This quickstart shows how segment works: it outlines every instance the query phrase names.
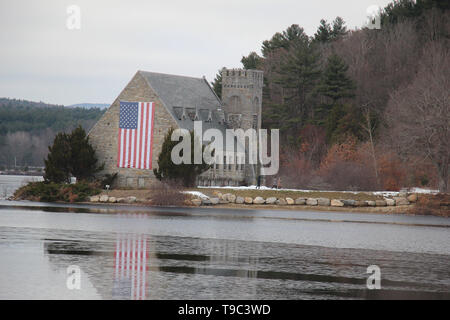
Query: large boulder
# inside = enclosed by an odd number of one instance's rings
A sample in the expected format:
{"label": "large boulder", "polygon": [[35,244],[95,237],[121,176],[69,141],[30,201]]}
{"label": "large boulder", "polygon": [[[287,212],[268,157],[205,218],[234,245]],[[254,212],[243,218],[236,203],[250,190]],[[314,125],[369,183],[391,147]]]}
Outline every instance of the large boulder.
{"label": "large boulder", "polygon": [[243,204],[245,200],[243,197],[239,196],[237,196],[235,202],[237,204]]}
{"label": "large boulder", "polygon": [[210,199],[211,198],[202,198],[202,205],[212,205],[212,203]]}
{"label": "large boulder", "polygon": [[375,200],[376,204],[377,207],[386,206],[387,206],[387,204],[385,200]]}
{"label": "large boulder", "polygon": [[233,194],[229,194],[228,198],[226,199],[231,203],[235,203],[236,199],[236,196]]}
{"label": "large boulder", "polygon": [[367,205],[366,201],[360,200],[355,200],[355,207],[363,207],[367,206]]}
{"label": "large boulder", "polygon": [[277,200],[276,203],[278,205],[287,205],[287,203],[285,199],[283,198],[281,198]]}
{"label": "large boulder", "polygon": [[101,195],[99,199],[100,202],[107,202],[109,198],[109,196],[107,195]]}
{"label": "large boulder", "polygon": [[212,197],[210,198],[211,204],[212,204],[214,205],[219,204],[220,200],[218,197]]}
{"label": "large boulder", "polygon": [[220,198],[219,196],[220,199],[225,201],[229,202],[229,197],[231,194],[229,193],[225,193],[227,194],[222,194]]}
{"label": "large boulder", "polygon": [[126,202],[128,203],[132,203],[136,202],[137,198],[133,196],[130,196],[126,198]]}
{"label": "large boulder", "polygon": [[265,203],[268,204],[275,204],[277,202],[277,198],[275,197],[270,197],[266,199]]}
{"label": "large boulder", "polygon": [[344,203],[340,200],[336,199],[332,199],[330,203],[332,205],[330,206],[337,207],[343,207],[344,205]]}
{"label": "large boulder", "polygon": [[410,194],[407,198],[408,201],[411,202],[417,202],[418,198],[417,194]]}
{"label": "large boulder", "polygon": [[298,205],[305,205],[306,203],[306,198],[298,198],[295,200],[295,204]]}
{"label": "large boulder", "polygon": [[197,199],[193,199],[192,198],[191,203],[196,206],[200,206],[202,204],[202,200],[195,198]]}
{"label": "large boulder", "polygon": [[244,203],[247,204],[252,204],[253,202],[253,198],[251,197],[244,197]]}
{"label": "large boulder", "polygon": [[109,197],[108,200],[108,202],[112,203],[116,203],[117,201],[118,200],[114,197]]}
{"label": "large boulder", "polygon": [[408,205],[410,204],[408,200],[406,199],[408,198],[402,197],[394,197],[394,199],[396,203],[397,207],[399,205]]}
{"label": "large boulder", "polygon": [[306,205],[313,206],[317,206],[318,204],[318,203],[317,199],[313,198],[308,198],[306,201]]}
{"label": "large boulder", "polygon": [[372,200],[368,200],[367,202],[366,200],[367,205],[371,207],[375,207],[376,206],[376,202]]}
{"label": "large boulder", "polygon": [[407,193],[405,192],[399,192],[397,196],[397,197],[401,197],[406,198],[407,197]]}
{"label": "large boulder", "polygon": [[386,198],[385,201],[386,201],[386,205],[389,206],[395,206],[396,204],[395,200],[393,199]]}
{"label": "large boulder", "polygon": [[99,196],[91,196],[90,198],[90,202],[99,202],[100,198]]}
{"label": "large boulder", "polygon": [[254,204],[264,204],[265,202],[264,198],[263,198],[259,196],[258,196],[254,198],[253,201]]}
{"label": "large boulder", "polygon": [[319,206],[330,206],[331,202],[330,199],[326,198],[318,198],[317,201]]}
{"label": "large boulder", "polygon": [[349,199],[345,199],[347,200],[342,200],[342,201],[344,204],[344,206],[349,207],[354,207],[355,205],[355,200]]}
{"label": "large boulder", "polygon": [[292,198],[288,197],[286,197],[286,201],[288,205],[293,205],[295,202]]}

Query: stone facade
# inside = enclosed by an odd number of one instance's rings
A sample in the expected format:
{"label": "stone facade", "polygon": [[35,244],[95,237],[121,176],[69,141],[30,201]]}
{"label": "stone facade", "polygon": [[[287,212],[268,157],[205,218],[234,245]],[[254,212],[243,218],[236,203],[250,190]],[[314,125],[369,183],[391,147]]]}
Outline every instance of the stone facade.
{"label": "stone facade", "polygon": [[160,153],[165,134],[172,127],[177,128],[177,123],[163,105],[158,96],[148,85],[142,75],[138,72],[132,79],[101,118],[94,126],[89,133],[89,137],[100,161],[105,163],[105,169],[103,173],[113,173],[118,172],[118,177],[116,182],[117,186],[133,188],[145,188],[156,182],[156,178],[151,170],[147,170],[128,168],[121,168],[117,167],[118,140],[119,113],[120,109],[120,101],[137,101],[154,102],[155,110],[155,116],[153,138],[153,147],[152,168],[157,167],[157,158]]}
{"label": "stone facade", "polygon": [[[94,126],[89,133],[90,140],[97,153],[100,162],[105,162],[105,170],[99,174],[118,173],[118,177],[115,183],[115,187],[136,188],[147,188],[158,181],[151,170],[127,168],[118,168],[117,163],[120,101],[131,101],[154,102],[155,112],[154,117],[153,139],[152,168],[157,168],[157,160],[160,153],[165,134],[171,127],[192,130],[194,121],[201,120],[204,128],[218,128],[224,132],[228,128],[241,128],[245,130],[249,128],[259,129],[261,125],[261,108],[263,75],[262,71],[248,70],[222,69],[223,81],[222,93],[224,103],[216,96],[205,79],[169,75],[138,71],[101,118]],[[255,183],[256,179],[255,166],[226,163],[216,164],[211,169],[199,176],[198,184],[203,185],[238,185],[246,183]]]}

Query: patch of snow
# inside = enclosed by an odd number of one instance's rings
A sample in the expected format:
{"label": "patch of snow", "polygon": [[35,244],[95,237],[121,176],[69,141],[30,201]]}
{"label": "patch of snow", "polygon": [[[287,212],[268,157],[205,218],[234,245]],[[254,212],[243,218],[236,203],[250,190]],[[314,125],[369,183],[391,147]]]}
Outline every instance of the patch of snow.
{"label": "patch of snow", "polygon": [[436,190],[421,188],[416,187],[414,188],[409,189],[409,192],[415,193],[430,194],[435,194],[439,193],[439,190]]}
{"label": "patch of snow", "polygon": [[[375,195],[379,195],[385,197],[391,197],[398,196],[399,192],[393,191],[372,191],[374,192],[366,191],[341,191],[319,190],[293,189],[283,188],[278,189],[265,186],[260,186],[259,190],[285,191],[302,192],[329,192],[350,193],[354,194],[361,193],[366,193]],[[254,185],[249,186],[198,186],[198,188],[211,189],[220,189],[243,190],[255,190],[258,188]],[[402,192],[417,193],[432,194],[436,194],[440,191],[435,190],[420,188],[411,188],[402,190]]]}
{"label": "patch of snow", "polygon": [[195,196],[201,199],[209,199],[209,197],[202,193],[198,191],[183,191],[182,193],[186,194],[190,194]]}

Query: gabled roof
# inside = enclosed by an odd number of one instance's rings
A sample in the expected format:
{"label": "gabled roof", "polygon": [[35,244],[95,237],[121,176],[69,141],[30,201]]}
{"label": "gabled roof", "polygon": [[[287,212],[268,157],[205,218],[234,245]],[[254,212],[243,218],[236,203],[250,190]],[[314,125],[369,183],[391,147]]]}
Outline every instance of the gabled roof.
{"label": "gabled roof", "polygon": [[176,120],[179,126],[184,129],[193,130],[194,120],[203,120],[203,129],[216,128],[224,132],[226,128],[220,112],[222,106],[221,102],[207,82],[205,78],[198,78],[183,76],[143,71],[138,71],[146,80],[151,88],[154,90],[168,110]]}

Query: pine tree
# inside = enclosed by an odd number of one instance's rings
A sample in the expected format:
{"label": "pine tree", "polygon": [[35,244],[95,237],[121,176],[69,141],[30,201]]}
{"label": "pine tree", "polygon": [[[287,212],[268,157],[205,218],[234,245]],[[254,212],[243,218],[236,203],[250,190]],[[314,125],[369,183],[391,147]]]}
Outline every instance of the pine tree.
{"label": "pine tree", "polygon": [[221,70],[219,70],[213,82],[211,82],[211,84],[212,88],[217,96],[221,99],[222,89],[222,77]]}
{"label": "pine tree", "polygon": [[49,146],[49,152],[46,160],[44,160],[45,166],[44,180],[48,182],[65,183],[70,182],[70,170],[71,158],[70,137],[65,133],[58,133],[55,137],[54,141],[52,146]]}
{"label": "pine tree", "polygon": [[320,24],[314,36],[314,41],[319,42],[325,43],[331,40],[331,35],[332,31],[331,27],[327,21],[323,19],[321,21],[320,19]]}
{"label": "pine tree", "polygon": [[[194,141],[199,138],[194,136],[194,132],[190,131],[191,153],[191,164],[186,164],[182,163],[177,165],[173,163],[171,155],[173,149],[180,141],[172,141],[171,137],[174,130],[172,127],[165,136],[163,143],[161,152],[158,157],[158,168],[153,169],[153,171],[158,180],[166,182],[181,182],[186,187],[190,187],[194,186],[198,175],[210,168],[210,165],[206,164],[202,159],[202,164],[194,164]],[[204,144],[202,147],[202,155],[205,148]]]}
{"label": "pine tree", "polygon": [[291,49],[284,62],[281,64],[277,80],[277,83],[281,85],[283,89],[283,101],[281,105],[276,107],[273,113],[278,115],[280,129],[286,133],[289,141],[294,143],[300,129],[308,117],[309,113],[313,108],[313,96],[315,87],[320,76],[320,71],[318,63],[319,56],[315,48],[306,38],[303,42],[297,42]]}
{"label": "pine tree", "polygon": [[260,69],[261,67],[261,59],[256,52],[252,52],[247,56],[243,56],[241,60],[241,62],[243,65],[244,69]]}
{"label": "pine tree", "polygon": [[52,146],[49,147],[49,152],[46,160],[44,160],[45,164],[45,169],[44,180],[48,182],[65,183],[69,183],[71,175],[77,178],[77,180],[84,180],[93,178],[95,173],[103,169],[104,165],[98,166],[94,148],[90,145],[89,140],[83,128],[80,125],[69,134],[63,133],[58,133],[55,138]]}
{"label": "pine tree", "polygon": [[316,109],[316,122],[319,124],[325,124],[327,128],[327,135],[328,141],[330,141],[336,129],[341,118],[346,114],[343,102],[344,98],[350,98],[354,97],[355,83],[347,75],[348,67],[344,61],[336,54],[332,54],[328,59],[326,68],[325,68],[320,85],[318,87],[318,92],[326,97],[327,101],[319,105]]}
{"label": "pine tree", "polygon": [[354,96],[355,85],[353,80],[352,80],[347,76],[348,66],[342,58],[335,54],[332,54],[328,59],[326,67],[323,74],[321,83],[318,89],[319,92],[332,101],[330,105],[335,105],[337,101],[344,98],[349,98]]}
{"label": "pine tree", "polygon": [[71,172],[73,176],[77,178],[77,180],[85,180],[94,177],[94,174],[103,169],[104,166],[97,166],[98,159],[95,154],[95,151],[89,142],[89,138],[86,134],[85,130],[79,125],[76,129],[74,129],[70,135],[71,159]]}
{"label": "pine tree", "polygon": [[345,21],[340,17],[336,17],[332,24],[331,37],[334,40],[346,35],[348,32],[348,31],[345,25]]}

